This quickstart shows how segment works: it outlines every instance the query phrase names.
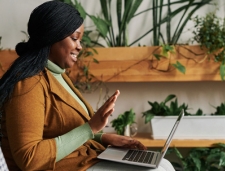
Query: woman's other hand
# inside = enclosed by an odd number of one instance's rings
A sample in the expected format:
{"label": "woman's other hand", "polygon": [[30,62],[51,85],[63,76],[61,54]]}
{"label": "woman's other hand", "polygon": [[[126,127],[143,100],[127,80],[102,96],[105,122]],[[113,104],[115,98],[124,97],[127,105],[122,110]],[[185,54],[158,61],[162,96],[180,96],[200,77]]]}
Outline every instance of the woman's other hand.
{"label": "woman's other hand", "polygon": [[94,115],[88,122],[94,134],[98,132],[104,128],[107,125],[108,121],[108,117],[113,113],[116,100],[120,93],[118,89],[106,102],[102,105]]}
{"label": "woman's other hand", "polygon": [[114,134],[108,134],[106,133],[102,135],[102,143],[107,146],[108,145],[119,147],[134,149],[146,150],[147,149],[142,143],[137,140],[127,136],[125,136]]}

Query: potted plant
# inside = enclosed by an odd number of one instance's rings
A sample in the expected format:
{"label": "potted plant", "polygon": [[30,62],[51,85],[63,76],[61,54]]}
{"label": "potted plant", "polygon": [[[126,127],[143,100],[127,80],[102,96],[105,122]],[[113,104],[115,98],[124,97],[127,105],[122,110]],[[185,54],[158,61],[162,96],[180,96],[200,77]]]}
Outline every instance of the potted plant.
{"label": "potted plant", "polygon": [[[221,79],[224,80],[225,72],[225,18],[222,18],[218,17],[214,12],[212,13],[208,13],[206,16],[202,17],[197,16],[193,19],[195,23],[195,31],[193,31],[194,34],[193,41],[195,41],[201,45],[201,48],[203,48],[207,49],[207,54],[212,54],[213,58],[210,60],[213,60],[216,62],[220,63],[220,71]],[[211,59],[207,55],[205,59]]]}
{"label": "potted plant", "polygon": [[[184,104],[179,105],[176,95],[171,94],[166,97],[166,99],[161,102],[148,102],[150,106],[150,109],[143,112],[143,116],[145,119],[145,123],[150,123],[151,133],[151,137],[154,139],[165,139],[168,137],[169,133],[173,126],[178,116],[183,108],[185,112],[185,115],[182,120],[176,133],[174,136],[175,139],[223,139],[225,136],[224,130],[225,128],[224,124],[225,120],[225,106],[223,103],[219,106],[215,107],[217,112],[210,114],[205,114],[202,109],[198,109],[195,114],[189,112],[190,109],[187,104],[183,103]],[[166,103],[170,102],[170,104]]]}
{"label": "potted plant", "polygon": [[117,118],[112,120],[111,122],[112,124],[112,128],[113,126],[116,131],[118,133],[116,134],[129,136],[134,136],[137,132],[137,128],[135,124],[135,114],[133,110],[133,109],[128,110],[130,111],[126,111],[122,114],[118,115],[118,117]]}
{"label": "potted plant", "polygon": [[[98,0],[102,9],[102,15],[98,15],[88,14],[82,6],[77,0],[60,0],[76,6],[84,18],[89,16],[95,25],[94,29],[86,29],[83,41],[89,42],[89,48],[93,46],[101,46],[106,45],[111,47],[103,48],[95,47],[95,53],[89,58],[87,57],[83,58],[79,66],[80,69],[74,68],[68,71],[71,78],[77,86],[83,87],[89,91],[92,84],[97,85],[103,82],[137,82],[160,81],[191,81],[214,80],[221,80],[219,72],[220,64],[213,61],[204,60],[206,53],[199,46],[177,45],[182,32],[191,16],[193,16],[197,10],[206,5],[210,4],[211,0],[201,0],[197,2],[190,0],[180,0],[175,2],[165,1],[158,1],[154,0],[151,5],[144,10],[140,11],[139,8],[143,1],[137,0],[128,1],[124,6],[125,1],[118,1],[113,4],[109,1]],[[140,35],[132,42],[129,41],[129,37],[128,30],[130,22],[138,18],[142,14],[150,14],[147,16],[155,16],[151,19],[152,25],[147,32],[143,33],[140,29]],[[155,46],[142,46],[139,44],[135,46],[141,39],[152,32]],[[116,21],[113,21],[111,8],[111,4],[117,6]],[[171,26],[178,15],[180,16],[174,32],[172,32]],[[213,69],[207,71],[203,70],[204,66],[209,66]],[[84,84],[77,85],[78,81],[80,78]],[[167,55],[161,55],[164,50],[167,50]],[[105,43],[101,44],[100,37]],[[118,28],[118,33],[113,29]],[[96,36],[90,36],[94,32]],[[166,29],[166,34],[162,32]],[[163,12],[167,11],[165,16]]]}
{"label": "potted plant", "polygon": [[182,155],[180,151],[176,148],[171,148],[168,150],[168,154],[174,153],[178,159],[179,163],[177,162],[172,162],[173,165],[176,170],[189,171],[224,171],[225,167],[225,144],[221,143],[216,143],[218,144],[214,144],[214,147],[208,148],[194,148],[190,149],[190,150],[186,156]]}
{"label": "potted plant", "polygon": [[[206,5],[210,4],[211,0],[202,0],[197,2],[188,0],[172,2],[168,1],[152,1],[152,6],[142,11],[138,10],[140,6],[143,2],[134,0],[130,1],[125,4],[125,1],[118,1],[114,4],[110,1],[99,1],[102,11],[101,15],[88,14],[79,2],[68,0],[62,0],[63,1],[75,5],[78,9],[84,18],[89,17],[93,23],[95,27],[88,30],[91,39],[91,43],[96,46],[105,46],[108,48],[102,48],[96,47],[97,54],[94,54],[94,58],[98,60],[100,64],[92,63],[88,64],[89,73],[95,76],[95,78],[104,82],[126,82],[171,81],[189,81],[216,80],[220,80],[219,72],[215,74],[214,70],[218,70],[219,66],[212,61],[212,62],[201,63],[207,53],[198,46],[177,45],[183,30],[187,23],[197,10]],[[153,27],[143,34],[140,30],[140,36],[132,42],[129,41],[129,36],[128,32],[129,24],[139,16],[146,13],[150,16],[155,16],[151,19]],[[140,46],[135,46],[141,39],[151,33],[153,34],[153,46]],[[180,16],[174,33],[171,26],[178,15]],[[117,16],[112,19],[112,5],[116,5]],[[201,69],[206,66],[213,65],[211,71],[206,71]],[[84,63],[90,63],[89,59],[85,57]],[[166,15],[161,12],[167,10]],[[115,28],[118,28],[119,32],[115,32]],[[167,30],[165,35],[162,30]],[[90,35],[94,32],[95,37]],[[179,4],[179,8],[175,7]],[[116,18],[116,22],[112,20]],[[72,72],[76,72],[75,68]],[[165,50],[167,51],[165,56]]]}

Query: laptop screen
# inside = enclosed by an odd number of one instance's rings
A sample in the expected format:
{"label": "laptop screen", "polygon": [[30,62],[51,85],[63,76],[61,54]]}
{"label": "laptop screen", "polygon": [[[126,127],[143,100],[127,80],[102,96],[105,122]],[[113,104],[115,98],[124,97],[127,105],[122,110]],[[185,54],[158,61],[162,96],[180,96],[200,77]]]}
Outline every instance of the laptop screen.
{"label": "laptop screen", "polygon": [[184,115],[184,111],[182,108],[182,110],[173,127],[168,138],[167,139],[164,145],[164,146],[161,151],[161,159],[160,160],[163,158],[166,152],[169,147],[172,140],[174,134],[181,120]]}

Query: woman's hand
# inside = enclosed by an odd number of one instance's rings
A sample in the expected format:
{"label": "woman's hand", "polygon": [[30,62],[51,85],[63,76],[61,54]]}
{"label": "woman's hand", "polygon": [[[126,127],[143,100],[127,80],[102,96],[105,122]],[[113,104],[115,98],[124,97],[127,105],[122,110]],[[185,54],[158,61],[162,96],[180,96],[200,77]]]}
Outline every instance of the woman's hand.
{"label": "woman's hand", "polygon": [[108,121],[108,117],[113,113],[116,100],[120,93],[118,89],[98,110],[94,115],[88,122],[94,134],[98,132],[104,128],[107,125]]}
{"label": "woman's hand", "polygon": [[110,145],[118,147],[128,148],[135,149],[146,150],[147,148],[140,142],[139,141],[127,136],[123,136],[115,134],[108,134],[106,133],[102,135],[102,143],[107,146],[108,145]]}

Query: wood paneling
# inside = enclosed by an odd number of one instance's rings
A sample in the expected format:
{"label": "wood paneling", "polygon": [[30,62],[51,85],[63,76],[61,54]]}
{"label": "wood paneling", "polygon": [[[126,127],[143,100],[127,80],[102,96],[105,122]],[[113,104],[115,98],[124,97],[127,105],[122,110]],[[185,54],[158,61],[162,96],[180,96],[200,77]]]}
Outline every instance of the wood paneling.
{"label": "wood paneling", "polygon": [[[225,143],[225,139],[214,139],[216,140],[206,139],[195,140],[187,139],[188,140],[182,139],[175,139],[171,141],[170,147],[183,147],[187,148],[194,147],[212,147],[215,145],[213,144],[221,143]],[[134,138],[138,140],[147,147],[163,147],[166,140],[164,139],[154,139],[150,138],[150,133],[138,133]]]}
{"label": "wood paneling", "polygon": [[[93,56],[99,61],[99,64],[94,63],[87,59],[85,63],[89,63],[89,71],[96,77],[100,80],[107,82],[139,82],[170,81],[221,81],[219,70],[219,63],[215,63],[213,59],[209,60],[205,58],[209,57],[199,46],[176,46],[176,54],[170,54],[168,58],[163,58],[159,61],[152,55],[155,53],[160,53],[160,47],[130,47],[122,48],[124,47],[104,48],[96,48],[98,54]],[[176,69],[171,65],[178,61],[186,67],[186,72],[187,73],[183,74]],[[71,79],[75,81],[78,68],[76,66],[71,69],[71,73],[70,75]]]}
{"label": "wood paneling", "polygon": [[[221,81],[219,70],[219,63],[214,62],[213,58],[207,55],[199,46],[176,46],[176,54],[170,54],[167,58],[163,58],[159,61],[155,58],[153,54],[160,53],[160,47],[149,47],[124,47],[102,48],[95,48],[98,54],[92,56],[100,62],[98,64],[90,61],[90,58],[85,58],[84,63],[87,64],[89,63],[89,70],[96,78],[105,82],[153,82],[162,81],[166,82],[185,81]],[[15,60],[17,56],[16,52],[13,50],[4,50],[0,52],[0,63],[2,66],[0,69],[0,78],[14,60]],[[187,73],[183,74],[176,69],[171,65],[178,61],[186,67],[186,72]],[[70,76],[73,81],[76,81],[78,72],[77,64],[73,68],[69,69],[70,73],[69,77]],[[206,59],[208,56],[211,60]]]}
{"label": "wood paneling", "polygon": [[0,51],[0,79],[4,73],[5,73],[12,63],[18,56],[16,52],[14,51],[16,50],[4,50]]}

